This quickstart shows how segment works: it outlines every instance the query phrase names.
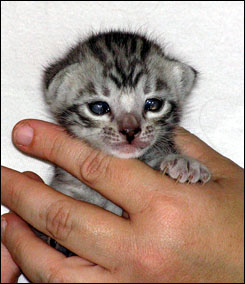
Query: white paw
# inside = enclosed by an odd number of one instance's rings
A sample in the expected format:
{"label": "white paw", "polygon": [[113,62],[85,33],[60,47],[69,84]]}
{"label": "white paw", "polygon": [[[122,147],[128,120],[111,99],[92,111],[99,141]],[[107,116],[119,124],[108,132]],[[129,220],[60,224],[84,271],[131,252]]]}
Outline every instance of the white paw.
{"label": "white paw", "polygon": [[160,169],[164,174],[168,174],[171,178],[176,179],[177,179],[178,182],[183,183],[187,182],[191,183],[195,183],[200,182],[205,183],[209,181],[211,177],[211,175],[208,169],[202,164],[196,160],[193,159],[188,157],[176,154],[172,154],[167,156],[165,160],[161,163],[160,168]]}

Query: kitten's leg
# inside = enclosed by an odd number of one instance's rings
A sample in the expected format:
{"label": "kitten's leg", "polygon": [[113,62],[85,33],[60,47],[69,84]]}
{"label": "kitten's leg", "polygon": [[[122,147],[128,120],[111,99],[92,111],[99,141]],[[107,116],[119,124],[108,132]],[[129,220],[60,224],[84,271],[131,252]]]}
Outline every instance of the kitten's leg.
{"label": "kitten's leg", "polygon": [[177,179],[178,182],[183,183],[187,182],[187,181],[191,183],[195,183],[199,181],[205,183],[209,181],[211,177],[211,175],[209,171],[203,164],[196,160],[192,158],[178,154],[169,154],[162,162],[160,165],[160,170],[163,172],[168,174],[171,178],[176,179]]}
{"label": "kitten's leg", "polygon": [[111,202],[112,201],[107,200],[104,206],[102,207],[105,209],[108,211],[109,211],[119,216],[122,216],[123,212],[123,210],[118,206]]}

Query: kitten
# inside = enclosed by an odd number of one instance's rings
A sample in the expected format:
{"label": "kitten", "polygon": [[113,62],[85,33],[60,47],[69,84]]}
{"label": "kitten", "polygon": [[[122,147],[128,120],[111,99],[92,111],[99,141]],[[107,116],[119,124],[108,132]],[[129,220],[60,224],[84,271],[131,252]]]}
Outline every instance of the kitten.
{"label": "kitten", "polygon": [[[45,97],[52,113],[60,125],[64,127],[72,135],[109,154],[122,158],[138,158],[157,170],[160,170],[182,183],[187,181],[194,183],[200,181],[204,183],[208,181],[211,176],[207,168],[198,161],[180,154],[175,147],[173,139],[173,131],[178,124],[186,96],[190,93],[197,79],[197,72],[191,67],[165,55],[163,50],[156,42],[136,33],[113,31],[95,34],[80,42],[63,57],[52,64],[45,70],[44,79]],[[60,168],[56,168],[56,173],[51,184],[53,188],[76,199],[95,204],[118,215],[122,215],[122,209]]]}

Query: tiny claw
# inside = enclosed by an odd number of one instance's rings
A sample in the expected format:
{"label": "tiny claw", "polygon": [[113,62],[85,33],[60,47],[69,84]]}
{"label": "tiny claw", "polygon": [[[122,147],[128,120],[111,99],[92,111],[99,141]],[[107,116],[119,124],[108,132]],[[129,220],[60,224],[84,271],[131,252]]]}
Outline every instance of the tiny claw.
{"label": "tiny claw", "polygon": [[201,181],[201,185],[203,186],[208,182],[203,181]]}
{"label": "tiny claw", "polygon": [[179,183],[179,179],[180,180],[182,176],[178,176],[177,180],[176,180],[175,184]]}
{"label": "tiny claw", "polygon": [[168,166],[166,166],[163,171],[164,176],[165,175],[168,169]]}
{"label": "tiny claw", "polygon": [[191,184],[191,181],[193,178],[192,174],[191,176],[189,176],[188,180],[188,184]]}

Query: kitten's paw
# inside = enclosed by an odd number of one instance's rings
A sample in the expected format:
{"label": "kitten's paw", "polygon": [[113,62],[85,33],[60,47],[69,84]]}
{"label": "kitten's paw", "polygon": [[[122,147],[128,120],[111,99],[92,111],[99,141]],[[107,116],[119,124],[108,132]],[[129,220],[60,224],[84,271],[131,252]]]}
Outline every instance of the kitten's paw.
{"label": "kitten's paw", "polygon": [[160,169],[164,174],[168,174],[171,178],[176,179],[177,179],[178,182],[183,183],[187,182],[192,183],[196,183],[199,181],[203,183],[205,183],[209,181],[211,177],[211,175],[208,169],[202,164],[196,160],[185,156],[174,154],[172,154],[167,156],[165,160],[161,163],[160,168]]}

